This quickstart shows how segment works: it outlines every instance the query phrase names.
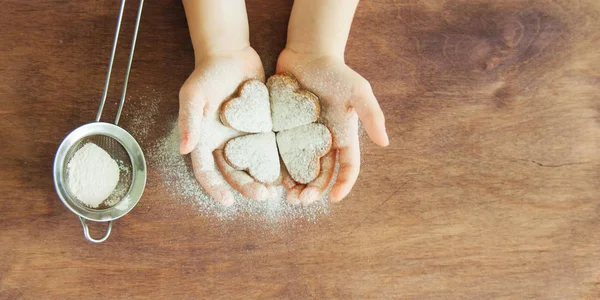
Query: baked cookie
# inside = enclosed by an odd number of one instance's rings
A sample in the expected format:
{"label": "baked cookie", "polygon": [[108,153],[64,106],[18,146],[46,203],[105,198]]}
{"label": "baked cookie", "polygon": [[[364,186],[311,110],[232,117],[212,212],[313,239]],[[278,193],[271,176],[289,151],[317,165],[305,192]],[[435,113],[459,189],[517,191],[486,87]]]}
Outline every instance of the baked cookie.
{"label": "baked cookie", "polygon": [[294,78],[287,75],[275,75],[268,78],[267,85],[271,107],[272,127],[273,131],[277,132],[308,124],[314,122],[318,119],[320,112],[320,107],[318,97],[309,91],[301,89],[300,85]]}
{"label": "baked cookie", "polygon": [[332,145],[332,137],[330,132],[326,126],[316,123],[311,123],[302,126],[278,132],[277,135],[277,145],[279,149],[279,153],[288,172],[295,181],[302,184],[307,184],[313,181],[320,173],[320,158],[328,153]]}
{"label": "baked cookie", "polygon": [[237,170],[243,170],[248,172],[253,178],[262,183],[273,183],[280,177],[280,164],[276,141],[275,133],[271,132],[266,133],[250,134],[231,139],[227,142],[224,149],[224,156],[228,163]]}
{"label": "baked cookie", "polygon": [[250,133],[269,132],[272,130],[271,112],[269,97],[269,93],[265,84],[258,80],[249,80],[241,84],[238,96],[227,101],[222,106],[220,114],[220,118],[223,124],[239,131]]}

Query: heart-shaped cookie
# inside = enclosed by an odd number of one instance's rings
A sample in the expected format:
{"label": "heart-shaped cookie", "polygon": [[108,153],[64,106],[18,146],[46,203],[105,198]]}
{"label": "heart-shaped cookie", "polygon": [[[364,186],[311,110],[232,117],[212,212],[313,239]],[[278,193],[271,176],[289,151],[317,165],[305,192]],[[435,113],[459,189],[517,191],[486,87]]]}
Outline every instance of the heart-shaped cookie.
{"label": "heart-shaped cookie", "polygon": [[318,97],[309,91],[301,89],[299,83],[292,77],[285,75],[274,75],[269,78],[267,82],[271,107],[271,112],[273,131],[278,132],[284,130],[293,128],[315,122],[319,116],[320,112],[320,107]]}
{"label": "heart-shaped cookie", "polygon": [[226,125],[239,131],[251,133],[266,132],[270,132],[272,128],[271,111],[269,97],[269,93],[265,84],[257,80],[248,80],[242,84],[239,90],[239,96],[231,99],[225,102],[222,107],[220,117],[222,122]]}
{"label": "heart-shaped cookie", "polygon": [[312,123],[279,132],[277,134],[277,145],[283,162],[291,177],[297,182],[303,184],[307,184],[313,181],[320,173],[320,158],[329,152],[332,145],[332,137],[330,132],[326,126],[316,123]]}
{"label": "heart-shaped cookie", "polygon": [[242,136],[229,140],[225,146],[224,151],[224,155],[229,164],[238,170],[245,170],[256,180],[263,183],[271,183],[277,180],[280,175],[280,163],[277,149],[275,132],[267,132]]}

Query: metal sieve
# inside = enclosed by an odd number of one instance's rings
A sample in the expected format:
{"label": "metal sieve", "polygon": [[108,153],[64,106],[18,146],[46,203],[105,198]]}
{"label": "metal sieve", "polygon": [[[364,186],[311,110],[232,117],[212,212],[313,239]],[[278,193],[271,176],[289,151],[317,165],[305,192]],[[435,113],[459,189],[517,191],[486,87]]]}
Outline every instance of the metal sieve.
{"label": "metal sieve", "polygon": [[[107,96],[125,4],[125,0],[122,0],[102,97],[95,122],[83,125],[67,135],[58,148],[54,161],[53,170],[54,184],[58,195],[66,207],[78,216],[83,226],[84,235],[89,242],[98,243],[105,241],[111,233],[112,221],[122,217],[135,207],[142,195],[146,181],[146,164],[143,152],[140,146],[128,132],[117,126],[119,121],[125,100],[129,75],[131,69],[144,0],[140,0],[130,53],[122,93],[114,123],[115,124],[100,122],[101,117]],[[69,173],[68,164],[76,152],[87,143],[93,143],[103,149],[118,163],[120,171],[119,181],[112,194],[101,203],[99,207],[93,208],[88,206],[78,199],[68,188]],[[86,220],[101,222],[108,222],[107,230],[101,239],[91,238]]]}

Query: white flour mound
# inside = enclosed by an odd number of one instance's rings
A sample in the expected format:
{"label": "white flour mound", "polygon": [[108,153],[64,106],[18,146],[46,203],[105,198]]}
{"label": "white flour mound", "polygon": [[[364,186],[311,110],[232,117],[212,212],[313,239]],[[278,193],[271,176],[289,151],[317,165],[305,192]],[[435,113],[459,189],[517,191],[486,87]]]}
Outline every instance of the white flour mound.
{"label": "white flour mound", "polygon": [[119,166],[115,160],[103,149],[93,143],[87,143],[75,153],[69,162],[67,168],[68,169],[67,184],[70,191],[77,199],[86,205],[93,208],[97,208],[104,200],[108,198],[116,187],[119,181],[120,171]]}

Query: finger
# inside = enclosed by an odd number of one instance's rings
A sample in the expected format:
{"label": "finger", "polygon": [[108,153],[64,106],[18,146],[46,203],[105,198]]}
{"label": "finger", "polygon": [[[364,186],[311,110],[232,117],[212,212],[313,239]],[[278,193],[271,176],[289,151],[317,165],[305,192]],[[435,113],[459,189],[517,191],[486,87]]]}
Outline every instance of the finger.
{"label": "finger", "polygon": [[301,203],[299,198],[300,194],[304,188],[304,185],[299,184],[293,180],[282,163],[281,172],[281,183],[286,191],[287,191],[287,195],[286,200],[292,205],[298,205]]}
{"label": "finger", "polygon": [[268,185],[267,188],[269,192],[269,197],[267,200],[277,201],[281,199],[280,190],[274,185]]}
{"label": "finger", "polygon": [[195,149],[199,141],[200,124],[202,120],[204,108],[206,102],[204,96],[201,92],[199,87],[190,85],[188,82],[181,89],[179,95],[179,104],[180,102],[178,124],[180,135],[180,153],[183,155],[190,153],[194,149]]}
{"label": "finger", "polygon": [[284,187],[286,190],[290,190],[299,184],[297,182],[293,180],[285,168],[283,162],[281,165],[281,183]]}
{"label": "finger", "polygon": [[298,184],[291,189],[287,191],[287,196],[286,198],[288,202],[289,203],[295,206],[301,204],[301,202],[299,198],[301,193],[305,186],[306,185],[302,185]]}
{"label": "finger", "polygon": [[234,201],[233,195],[216,169],[214,159],[209,149],[196,148],[192,153],[192,162],[195,175],[197,180],[206,192],[217,201],[226,206],[230,206],[233,205]]}
{"label": "finger", "polygon": [[225,180],[235,189],[245,196],[245,197],[261,201],[265,200],[269,197],[270,193],[265,185],[255,181],[252,177],[245,172],[234,169],[226,160],[223,153],[223,150],[218,149],[214,151],[214,156],[218,166]]}
{"label": "finger", "polygon": [[389,138],[386,131],[385,122],[385,118],[377,100],[373,93],[371,86],[367,82],[363,88],[357,93],[354,99],[352,99],[352,107],[354,108],[363,124],[364,127],[371,140],[378,145],[383,146],[389,145]]}
{"label": "finger", "polygon": [[321,159],[321,171],[318,177],[306,186],[306,188],[301,192],[300,196],[300,200],[302,204],[307,205],[316,201],[320,199],[323,195],[328,186],[332,179],[335,167],[335,151],[331,151]]}
{"label": "finger", "polygon": [[350,143],[347,147],[339,149],[338,156],[340,167],[337,178],[330,195],[330,200],[334,202],[340,201],[348,195],[356,181],[360,170],[360,150],[358,140],[353,143]]}

